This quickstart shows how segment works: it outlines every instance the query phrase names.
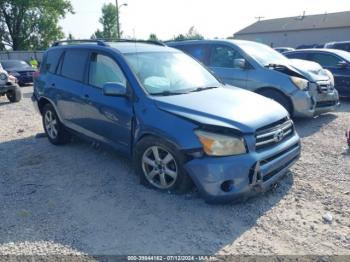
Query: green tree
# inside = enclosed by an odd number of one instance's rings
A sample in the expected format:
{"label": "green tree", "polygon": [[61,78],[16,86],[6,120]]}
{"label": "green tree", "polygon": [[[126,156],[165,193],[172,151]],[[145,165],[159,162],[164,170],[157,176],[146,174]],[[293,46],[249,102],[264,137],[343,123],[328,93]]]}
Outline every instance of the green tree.
{"label": "green tree", "polygon": [[0,42],[8,46],[14,50],[45,49],[53,42],[58,40],[64,38],[64,34],[58,25],[59,19],[64,18],[67,13],[73,13],[73,9],[70,0],[0,0]]}
{"label": "green tree", "polygon": [[181,34],[178,34],[180,35],[174,37],[175,42],[176,41],[193,40],[203,40],[204,38],[197,30],[193,25],[185,35]]}
{"label": "green tree", "polygon": [[116,6],[110,3],[111,4],[105,4],[102,8],[102,16],[99,20],[102,26],[102,31],[99,29],[93,34],[91,38],[94,39],[101,39],[116,40],[118,39],[117,32],[117,18],[116,13],[117,15],[117,10]]}
{"label": "green tree", "polygon": [[153,41],[160,41],[157,36],[156,34],[152,33],[151,33],[148,40]]}

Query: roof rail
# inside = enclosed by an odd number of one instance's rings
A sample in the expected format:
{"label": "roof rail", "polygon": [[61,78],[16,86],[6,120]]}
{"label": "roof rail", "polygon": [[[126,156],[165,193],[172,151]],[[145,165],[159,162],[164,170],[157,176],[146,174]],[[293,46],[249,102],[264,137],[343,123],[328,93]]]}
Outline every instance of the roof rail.
{"label": "roof rail", "polygon": [[162,46],[166,46],[163,42],[159,41],[149,40],[145,40],[129,39],[120,39],[116,40],[103,40],[101,41],[110,42],[122,42],[139,43],[152,44]]}
{"label": "roof rail", "polygon": [[55,42],[52,46],[53,47],[64,45],[66,44],[67,45],[76,43],[77,44],[92,43],[96,43],[98,45],[103,46],[107,46],[109,45],[105,43],[104,40],[95,40],[89,39],[87,40],[64,40]]}

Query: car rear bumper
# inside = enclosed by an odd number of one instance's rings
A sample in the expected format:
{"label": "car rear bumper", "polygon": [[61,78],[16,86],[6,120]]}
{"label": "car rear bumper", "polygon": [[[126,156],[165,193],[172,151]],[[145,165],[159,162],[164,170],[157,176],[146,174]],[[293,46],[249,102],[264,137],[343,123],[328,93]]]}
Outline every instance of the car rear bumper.
{"label": "car rear bumper", "polygon": [[291,98],[293,103],[294,111],[294,117],[312,117],[316,116],[320,114],[334,111],[338,108],[340,104],[339,99],[339,95],[336,89],[332,89],[334,90],[322,93],[317,93],[307,92],[299,90],[292,94]]}
{"label": "car rear bumper", "polygon": [[[295,133],[291,138],[275,147],[261,152],[254,152],[239,156],[221,157],[206,157],[192,160],[184,166],[199,190],[204,199],[208,202],[213,203],[219,203],[230,202],[234,200],[242,200],[261,192],[268,190],[273,184],[287,173],[289,168],[297,161],[300,155],[301,149],[299,136]],[[225,186],[230,185],[230,187]]]}

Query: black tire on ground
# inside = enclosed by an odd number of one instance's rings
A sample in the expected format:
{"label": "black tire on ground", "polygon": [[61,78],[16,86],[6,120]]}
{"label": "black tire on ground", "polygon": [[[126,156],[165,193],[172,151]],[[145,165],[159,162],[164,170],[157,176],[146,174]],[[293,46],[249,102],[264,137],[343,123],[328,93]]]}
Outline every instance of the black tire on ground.
{"label": "black tire on ground", "polygon": [[[140,179],[140,183],[145,186],[153,188],[161,191],[174,193],[179,194],[183,194],[191,190],[193,186],[193,182],[184,169],[183,166],[185,162],[185,156],[174,147],[171,143],[167,142],[155,137],[148,136],[144,138],[136,145],[134,155],[134,164],[136,173],[138,174]],[[172,186],[168,188],[164,189],[159,188],[153,185],[146,177],[143,165],[143,155],[152,147],[158,147],[161,149],[163,149],[172,155],[173,159],[176,163],[177,177],[174,181]],[[160,174],[159,179],[160,181]]]}
{"label": "black tire on ground", "polygon": [[287,96],[282,93],[281,92],[270,89],[264,89],[266,90],[258,91],[258,93],[275,101],[282,105],[288,112],[292,117],[293,115],[293,108],[292,104]]}
{"label": "black tire on ground", "polygon": [[15,86],[15,88],[11,90],[9,90],[6,94],[6,95],[8,99],[11,103],[15,103],[20,101],[22,97],[22,93],[20,88],[19,86]]}
{"label": "black tire on ground", "polygon": [[[69,143],[71,139],[71,135],[60,121],[54,108],[51,104],[47,103],[44,107],[42,111],[42,120],[44,129],[47,136],[50,142],[55,145],[63,145]],[[55,128],[56,132],[55,133],[56,135],[54,136],[51,130],[52,130],[52,125],[50,126],[48,125],[48,121],[44,120],[47,116],[51,116],[51,120],[55,120]]]}

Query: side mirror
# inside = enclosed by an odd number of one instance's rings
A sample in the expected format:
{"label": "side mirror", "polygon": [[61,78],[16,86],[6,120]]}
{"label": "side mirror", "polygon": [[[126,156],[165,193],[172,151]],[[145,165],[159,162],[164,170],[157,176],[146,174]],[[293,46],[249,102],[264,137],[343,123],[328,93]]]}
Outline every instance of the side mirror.
{"label": "side mirror", "polygon": [[345,61],[341,61],[336,65],[340,68],[347,68],[348,67],[348,63]]}
{"label": "side mirror", "polygon": [[234,66],[235,68],[246,69],[246,60],[244,59],[234,59]]}
{"label": "side mirror", "polygon": [[124,97],[128,96],[127,95],[127,88],[123,85],[120,83],[106,83],[103,87],[103,94],[106,96]]}

